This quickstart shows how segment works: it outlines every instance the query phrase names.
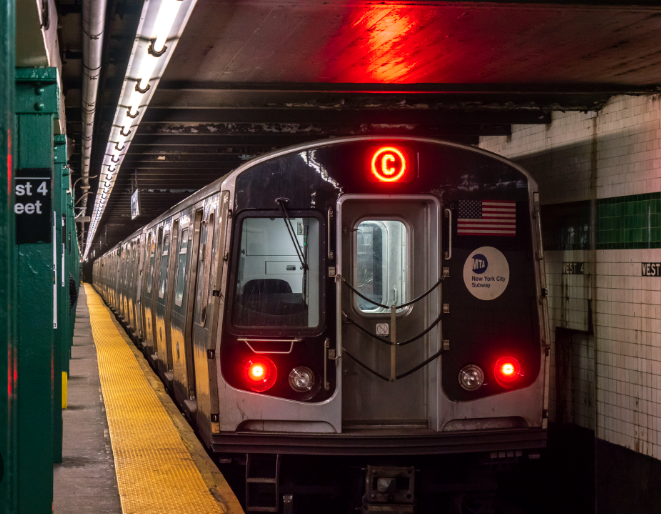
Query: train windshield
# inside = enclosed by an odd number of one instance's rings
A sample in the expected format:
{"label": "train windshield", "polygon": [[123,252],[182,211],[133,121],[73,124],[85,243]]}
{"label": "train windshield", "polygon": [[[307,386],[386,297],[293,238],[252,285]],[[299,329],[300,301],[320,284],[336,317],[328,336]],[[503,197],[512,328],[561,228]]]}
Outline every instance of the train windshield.
{"label": "train windshield", "polygon": [[289,232],[284,218],[250,217],[244,219],[241,226],[241,239],[233,317],[233,325],[245,327],[315,327],[319,325],[319,297],[320,275],[319,271],[320,225],[315,217],[291,217],[291,223],[299,248],[303,251],[302,262],[297,251],[297,247]]}

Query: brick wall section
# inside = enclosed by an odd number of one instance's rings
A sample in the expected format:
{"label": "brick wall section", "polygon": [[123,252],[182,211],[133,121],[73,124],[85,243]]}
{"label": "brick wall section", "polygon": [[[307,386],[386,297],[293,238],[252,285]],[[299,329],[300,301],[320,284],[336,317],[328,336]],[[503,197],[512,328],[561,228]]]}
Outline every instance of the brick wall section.
{"label": "brick wall section", "polygon": [[[661,249],[598,249],[598,250],[546,251],[552,345],[551,418],[593,429],[596,416],[598,437],[661,460],[661,277],[641,277],[641,262],[661,262]],[[480,147],[516,161],[525,167],[538,181],[542,205],[592,200],[661,192],[661,98],[656,95],[638,97],[614,96],[597,116],[584,113],[554,113],[552,123],[544,126],[514,126],[511,137],[481,137]],[[556,327],[586,331],[588,299],[592,301],[594,337],[576,331],[570,339],[561,331],[562,341],[556,341]],[[562,274],[562,262],[587,262],[587,277]]]}

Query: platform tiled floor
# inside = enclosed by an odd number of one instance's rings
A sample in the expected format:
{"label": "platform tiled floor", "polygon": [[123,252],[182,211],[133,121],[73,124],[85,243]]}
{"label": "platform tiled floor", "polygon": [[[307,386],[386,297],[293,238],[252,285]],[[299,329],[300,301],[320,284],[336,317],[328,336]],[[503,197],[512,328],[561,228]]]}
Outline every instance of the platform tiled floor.
{"label": "platform tiled floor", "polygon": [[63,445],[63,462],[54,467],[54,514],[118,514],[122,513],[114,466],[113,457],[99,378],[96,350],[94,346],[85,290],[81,287],[77,304],[76,319],[68,388],[68,407],[63,413],[64,432]]}
{"label": "platform tiled floor", "polygon": [[81,295],[79,300],[69,393],[69,408],[64,414],[64,463],[55,468],[55,513],[122,514],[238,514],[243,512],[235,496],[166,392],[163,386],[94,289],[86,284],[81,286]]}

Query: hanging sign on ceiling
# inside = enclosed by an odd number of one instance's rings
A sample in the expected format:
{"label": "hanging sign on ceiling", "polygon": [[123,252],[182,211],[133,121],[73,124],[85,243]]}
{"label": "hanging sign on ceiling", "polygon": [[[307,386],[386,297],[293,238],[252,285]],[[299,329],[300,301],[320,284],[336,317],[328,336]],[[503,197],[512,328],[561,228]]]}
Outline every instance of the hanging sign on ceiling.
{"label": "hanging sign on ceiling", "polygon": [[137,188],[133,193],[131,197],[131,220],[135,219],[140,216],[141,212],[141,208],[139,192]]}

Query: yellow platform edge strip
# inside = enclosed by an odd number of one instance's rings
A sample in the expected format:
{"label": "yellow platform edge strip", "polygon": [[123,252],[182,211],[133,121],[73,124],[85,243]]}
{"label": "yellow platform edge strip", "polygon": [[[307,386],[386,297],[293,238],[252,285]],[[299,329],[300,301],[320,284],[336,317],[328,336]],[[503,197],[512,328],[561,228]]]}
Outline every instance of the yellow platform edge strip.
{"label": "yellow platform edge strip", "polygon": [[96,348],[102,392],[105,404],[123,514],[198,514],[227,513],[212,495],[172,420],[151,386],[131,349],[113,322],[111,313],[92,286],[85,284],[93,336]]}
{"label": "yellow platform edge strip", "polygon": [[68,405],[68,396],[67,391],[68,377],[67,372],[63,371],[62,374],[62,409],[66,409]]}

